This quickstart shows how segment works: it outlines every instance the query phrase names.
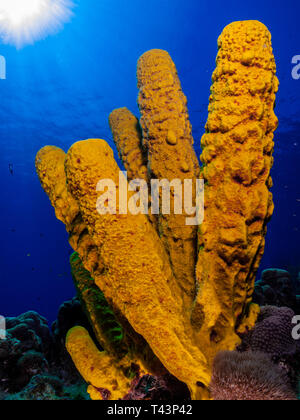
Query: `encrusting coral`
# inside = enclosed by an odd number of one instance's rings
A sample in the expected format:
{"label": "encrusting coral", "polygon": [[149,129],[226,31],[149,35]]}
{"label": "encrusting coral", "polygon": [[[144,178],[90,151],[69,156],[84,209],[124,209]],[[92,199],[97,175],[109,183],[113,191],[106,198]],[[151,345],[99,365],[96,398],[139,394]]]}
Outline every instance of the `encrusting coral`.
{"label": "encrusting coral", "polygon": [[[117,192],[126,181],[119,174],[120,170],[114,159],[113,152],[104,140],[94,139],[75,143],[67,153],[48,145],[37,154],[36,167],[42,185],[49,197],[59,220],[65,223],[70,236],[70,243],[88,273],[78,277],[77,288],[94,327],[95,333],[104,351],[100,352],[84,328],[76,327],[68,333],[66,345],[77,367],[88,383],[92,398],[120,398],[129,392],[134,366],[138,377],[159,371],[161,376],[167,371],[188,386],[193,399],[210,399],[209,390],[213,361],[220,350],[234,350],[240,343],[239,333],[243,333],[254,326],[259,310],[258,306],[251,304],[255,275],[263,252],[267,223],[273,211],[270,171],[272,165],[273,133],[278,124],[273,110],[278,83],[270,33],[262,23],[256,21],[234,22],[226,28],[219,40],[219,51],[213,81],[206,132],[202,140],[203,153],[201,170],[194,150],[186,99],[182,91],[175,65],[166,51],[154,50],[145,53],[138,62],[139,103],[141,114],[140,127],[137,119],[125,108],[113,112],[109,119],[115,142],[128,174],[128,181],[139,177],[150,184],[152,179],[187,180],[205,179],[205,220],[201,227],[186,225],[186,214],[165,214],[161,211],[156,215],[134,214],[123,212],[124,203],[117,201],[113,213],[101,214],[97,211],[99,181],[105,179],[113,181]],[[104,310],[100,308],[97,316],[93,306],[96,287],[106,301],[100,299],[108,314],[122,328],[126,355],[119,354],[102,330]],[[92,301],[84,291],[93,289]],[[133,192],[128,194],[128,201],[132,198]]]}

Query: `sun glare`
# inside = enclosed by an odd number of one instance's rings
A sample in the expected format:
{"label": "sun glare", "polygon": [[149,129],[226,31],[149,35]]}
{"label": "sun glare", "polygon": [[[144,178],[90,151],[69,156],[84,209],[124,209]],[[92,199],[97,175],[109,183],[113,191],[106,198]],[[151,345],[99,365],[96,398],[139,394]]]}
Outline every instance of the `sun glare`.
{"label": "sun glare", "polygon": [[27,44],[31,44],[36,41],[58,31],[72,16],[73,0],[0,0],[0,35],[2,42],[15,45],[21,47]]}

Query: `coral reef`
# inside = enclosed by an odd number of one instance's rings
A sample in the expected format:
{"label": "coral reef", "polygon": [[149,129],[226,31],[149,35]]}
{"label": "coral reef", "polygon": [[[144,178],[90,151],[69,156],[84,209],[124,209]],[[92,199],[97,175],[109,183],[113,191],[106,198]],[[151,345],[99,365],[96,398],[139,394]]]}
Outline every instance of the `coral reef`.
{"label": "coral reef", "polygon": [[261,279],[256,282],[253,297],[253,301],[261,306],[271,305],[281,307],[290,307],[296,314],[300,314],[300,296],[296,294],[296,286],[293,282],[290,274],[288,271],[277,269],[270,269],[263,271]]}
{"label": "coral reef", "polygon": [[267,355],[257,352],[252,352],[240,353],[236,351],[230,352],[219,352],[214,362],[211,386],[211,392],[214,400],[298,400],[290,384],[287,375],[277,366],[273,364]]}
{"label": "coral reef", "polygon": [[49,367],[48,359],[51,353],[52,338],[46,320],[35,312],[31,311],[14,318],[6,318],[6,340],[0,340],[0,387],[3,391],[12,392],[17,392],[27,385],[33,376],[42,372],[48,371]]}
{"label": "coral reef", "polygon": [[7,400],[61,400],[64,392],[63,387],[63,383],[56,377],[44,374],[40,374],[33,377],[24,389],[18,393],[9,396],[5,399]]}
{"label": "coral reef", "polygon": [[243,341],[239,349],[241,351],[246,351],[261,352],[269,356],[270,360],[286,372],[290,380],[291,385],[297,390],[300,373],[300,342],[293,339],[292,334],[293,325],[292,320],[295,315],[292,309],[285,307],[280,308],[272,306],[266,306],[261,308],[261,312],[255,327],[244,336]]}
{"label": "coral reef", "polygon": [[[87,399],[88,396],[85,391],[86,385],[78,373],[70,357],[65,348],[65,337],[61,341],[62,331],[59,332],[59,325],[71,327],[76,325],[78,321],[75,317],[71,319],[69,310],[67,320],[65,308],[59,314],[60,320],[55,322],[55,334],[52,334],[48,326],[47,320],[35,312],[31,311],[14,318],[6,318],[6,338],[0,341],[0,400],[73,399]],[[65,303],[61,308],[71,307],[75,300]],[[82,312],[78,319],[84,318],[81,307],[77,308]],[[89,324],[85,318],[85,325]]]}
{"label": "coral reef", "polygon": [[[198,235],[196,226],[186,226],[186,214],[166,214],[161,210],[155,217],[124,212],[124,203],[120,201],[112,205],[108,199],[107,214],[98,214],[99,180],[110,179],[119,191],[128,182],[121,177],[111,149],[104,140],[94,139],[75,143],[67,154],[53,146],[47,146],[37,153],[36,168],[41,184],[55,209],[56,217],[66,225],[71,246],[77,253],[73,261],[73,274],[79,295],[101,348],[97,347],[87,330],[81,327],[71,329],[67,337],[66,346],[79,371],[89,384],[89,393],[93,399],[115,399],[130,395],[133,380],[143,381],[150,376],[160,378],[169,373],[187,385],[193,399],[210,399],[209,390],[213,361],[219,350],[234,350],[241,341],[238,335],[252,328],[259,312],[258,306],[251,303],[255,277],[264,249],[266,226],[273,211],[270,171],[272,165],[273,135],[278,123],[273,110],[278,83],[270,33],[264,25],[256,21],[234,22],[225,28],[219,39],[219,49],[210,100],[208,120],[202,142],[201,171],[195,154],[186,104],[174,63],[165,51],[153,50],[146,53],[139,59],[137,72],[139,92],[140,122],[126,109],[116,110],[110,116],[110,123],[116,144],[130,179],[137,176],[150,183],[150,179],[187,180],[205,179],[205,220]],[[126,208],[133,194],[129,193]]]}
{"label": "coral reef", "polygon": [[86,385],[83,381],[73,384],[65,384],[59,377],[48,374],[40,374],[32,377],[29,383],[19,393],[9,394],[5,393],[2,397],[0,391],[0,400],[24,400],[28,401],[35,400],[89,400],[89,396],[86,392]]}

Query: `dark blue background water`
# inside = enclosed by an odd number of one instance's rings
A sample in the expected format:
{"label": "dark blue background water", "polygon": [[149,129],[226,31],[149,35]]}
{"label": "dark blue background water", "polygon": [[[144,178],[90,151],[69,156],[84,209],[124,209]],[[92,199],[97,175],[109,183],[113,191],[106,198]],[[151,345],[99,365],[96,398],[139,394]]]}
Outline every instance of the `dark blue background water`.
{"label": "dark blue background water", "polygon": [[[235,20],[258,19],[267,25],[273,36],[273,43],[281,85],[276,110],[280,123],[276,136],[275,163],[273,171],[276,210],[268,231],[266,252],[261,267],[300,267],[299,237],[300,221],[300,183],[299,176],[300,154],[300,81],[291,79],[292,57],[300,53],[299,2],[289,1],[250,0],[246,1],[152,0],[80,0],[73,19],[59,34],[18,51],[13,47],[0,45],[0,53],[7,59],[7,80],[0,80],[1,101],[0,106],[0,201],[1,205],[0,234],[1,239],[0,260],[0,313],[8,317],[31,309],[36,310],[51,320],[55,318],[59,304],[74,295],[68,262],[70,251],[64,226],[58,222],[35,173],[34,162],[36,152],[45,144],[54,144],[66,150],[77,140],[89,138],[111,138],[107,120],[109,112],[116,107],[126,106],[137,113],[136,64],[138,57],[147,50],[157,48],[168,50],[177,66],[184,91],[187,96],[195,141],[198,150],[206,119],[211,76],[214,69],[218,37],[225,26]],[[9,164],[13,164],[14,176],[9,173]]]}

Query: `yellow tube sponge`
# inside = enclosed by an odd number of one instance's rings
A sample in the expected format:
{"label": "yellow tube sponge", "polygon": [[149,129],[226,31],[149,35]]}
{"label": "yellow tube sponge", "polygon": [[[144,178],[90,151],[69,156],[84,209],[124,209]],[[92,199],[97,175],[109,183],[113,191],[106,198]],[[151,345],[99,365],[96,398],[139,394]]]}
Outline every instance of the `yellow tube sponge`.
{"label": "yellow tube sponge", "polygon": [[82,215],[91,236],[99,250],[99,256],[102,263],[102,270],[91,273],[96,283],[106,296],[131,324],[136,332],[142,335],[167,370],[190,387],[194,396],[197,391],[197,383],[201,382],[208,387],[209,375],[205,358],[201,352],[193,343],[184,326],[186,314],[182,312],[182,307],[177,286],[174,281],[167,256],[158,238],[147,217],[143,215],[119,214],[117,205],[117,214],[98,215],[96,205],[99,195],[97,188],[98,180],[111,179],[119,190],[119,169],[114,159],[112,150],[104,140],[89,140],[75,143],[68,152],[65,165],[69,189],[79,204]]}
{"label": "yellow tube sponge", "polygon": [[[268,191],[271,185],[270,172],[273,162],[273,134],[278,122],[273,110],[278,84],[275,61],[273,56],[270,33],[264,25],[256,21],[234,22],[225,28],[219,39],[219,50],[217,58],[217,67],[213,75],[213,83],[206,132],[202,139],[203,152],[201,157],[205,182],[205,219],[200,228],[199,243],[199,257],[197,267],[198,292],[192,319],[195,330],[199,331],[198,342],[201,347],[211,348],[210,352],[205,353],[210,361],[215,355],[215,350],[224,346],[233,349],[239,340],[234,332],[247,314],[253,291],[255,275],[263,252],[265,242],[266,226],[273,212],[272,194]],[[251,308],[250,318],[255,322],[257,309]]]}
{"label": "yellow tube sponge", "polygon": [[67,188],[65,169],[64,167],[66,155],[64,151],[54,146],[46,146],[37,153],[36,160],[36,169],[42,186],[49,197],[52,204],[55,210],[56,217],[66,225],[67,232],[69,233],[69,241],[72,248],[78,252],[85,261],[85,268],[90,271],[98,265],[98,252],[92,240],[87,231],[86,226],[83,221],[79,210],[79,206],[70,193]]}
{"label": "yellow tube sponge", "polygon": [[76,202],[67,190],[66,183],[66,177],[64,169],[65,153],[62,149],[54,146],[46,146],[38,152],[36,159],[36,169],[42,186],[49,198],[55,210],[56,217],[69,227],[77,216],[79,212],[79,208]]}
{"label": "yellow tube sponge", "polygon": [[77,367],[90,386],[89,391],[93,399],[121,398],[128,392],[133,365],[138,365],[141,374],[167,371],[188,385],[193,399],[209,399],[209,386],[214,357],[222,350],[233,350],[240,342],[239,335],[254,327],[260,308],[251,303],[255,277],[265,246],[266,227],[273,211],[270,171],[273,163],[273,135],[278,123],[273,110],[278,84],[270,34],[262,23],[255,21],[230,23],[219,38],[219,50],[213,78],[206,131],[202,139],[201,172],[194,150],[186,103],[174,64],[166,51],[152,50],[140,57],[137,70],[142,134],[139,130],[138,120],[125,108],[113,111],[109,119],[114,139],[130,179],[141,178],[149,185],[153,179],[183,180],[202,178],[205,182],[205,218],[201,227],[186,226],[186,214],[158,214],[155,220],[142,213],[134,214],[129,209],[136,196],[115,161],[112,150],[104,140],[92,139],[75,143],[66,155],[62,150],[48,146],[37,154],[36,165],[40,180],[54,207],[57,217],[66,224],[72,248],[79,253],[71,261],[78,292],[105,352],[99,352],[84,329],[72,329],[67,338],[67,347]]}
{"label": "yellow tube sponge", "polygon": [[[187,100],[182,90],[175,65],[167,52],[162,50],[150,50],[140,57],[137,68],[137,73],[139,93],[138,102],[141,113],[141,126],[143,130],[143,142],[148,155],[148,169],[152,178],[172,180],[177,179],[183,180],[188,179],[194,180],[199,177],[200,170],[198,160],[193,148],[193,141],[187,108]],[[174,210],[170,215],[160,214],[159,219],[159,232],[169,255],[175,278],[185,294],[191,299],[186,301],[188,305],[194,297],[195,291],[195,271],[197,226],[186,226],[186,214],[174,214]]]}
{"label": "yellow tube sponge", "polygon": [[[46,146],[38,152],[36,159],[36,169],[42,185],[45,191],[48,195],[55,210],[57,218],[67,225],[66,226],[69,236],[69,242],[73,249],[77,251],[84,264],[85,269],[93,273],[101,272],[104,268],[96,246],[88,231],[87,226],[83,221],[77,202],[72,196],[67,188],[67,183],[65,171],[65,162],[66,154],[59,148],[52,146]],[[114,302],[110,300],[112,306],[116,316],[124,329],[124,342],[127,346],[127,356],[122,361],[118,361],[124,368],[128,369],[133,362],[142,368],[145,363],[149,372],[149,368],[152,373],[161,372],[162,366],[142,337],[136,333],[128,322],[114,306]],[[107,340],[107,335],[101,323],[101,318],[96,319],[96,311],[98,303],[93,308],[91,304],[94,300],[95,294],[99,296],[101,289],[98,293],[90,287],[93,280],[86,275],[79,275],[80,270],[75,270],[74,261],[72,259],[72,264],[73,274],[76,271],[76,282],[79,289],[90,317],[93,322],[93,327],[100,345],[106,350],[113,353],[119,357],[124,353],[124,347],[119,344],[113,350],[112,343]],[[83,271],[84,267],[79,267]]]}
{"label": "yellow tube sponge", "polygon": [[[36,160],[36,168],[42,186],[49,197],[56,213],[56,217],[65,224],[69,235],[69,242],[72,247],[79,255],[84,264],[85,269],[93,273],[101,272],[104,268],[96,246],[88,231],[87,226],[83,221],[77,202],[72,196],[67,188],[67,183],[65,169],[65,161],[66,155],[64,151],[54,146],[46,146],[37,153]],[[125,351],[120,344],[113,349],[101,324],[101,318],[96,319],[96,310],[98,303],[93,308],[91,304],[94,300],[95,294],[99,296],[101,290],[97,293],[92,287],[93,279],[88,277],[87,273],[82,274],[84,268],[76,262],[80,261],[76,258],[72,260],[72,271],[74,275],[76,271],[76,285],[79,289],[90,317],[93,318],[93,327],[100,345],[106,350],[120,356]],[[150,365],[154,373],[157,370],[161,370],[161,366],[158,360],[157,361],[148,345],[141,336],[135,333],[128,321],[117,311],[116,315],[124,330],[124,342],[127,346],[128,358],[122,362],[125,367],[133,363],[137,363],[141,368],[144,362]],[[110,303],[114,306],[114,302],[111,299]],[[77,271],[74,267],[77,263]]]}
{"label": "yellow tube sponge", "polygon": [[143,149],[142,142],[142,134],[138,119],[126,108],[121,108],[113,111],[109,117],[109,122],[113,137],[121,159],[128,174],[128,180],[143,179],[148,182],[147,162],[147,158]]}
{"label": "yellow tube sponge", "polygon": [[107,399],[116,400],[120,399],[126,395],[130,389],[132,378],[126,378],[122,370],[116,364],[114,358],[104,351],[100,352],[87,332],[83,327],[74,327],[68,332],[66,340],[66,347],[80,374],[89,385],[88,390],[93,400],[100,400]]}

